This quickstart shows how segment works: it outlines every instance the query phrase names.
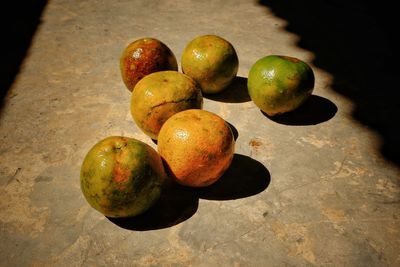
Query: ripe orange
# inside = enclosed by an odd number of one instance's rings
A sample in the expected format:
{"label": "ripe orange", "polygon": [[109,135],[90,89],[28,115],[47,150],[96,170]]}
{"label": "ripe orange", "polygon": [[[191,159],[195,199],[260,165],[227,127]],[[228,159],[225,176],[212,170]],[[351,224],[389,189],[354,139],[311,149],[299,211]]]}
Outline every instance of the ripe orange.
{"label": "ripe orange", "polygon": [[152,139],[157,140],[159,131],[166,120],[174,114],[187,109],[201,109],[203,101],[201,90],[197,83],[187,75],[174,71],[162,71],[154,73],[148,75],[138,82],[131,96],[131,113],[134,120],[140,129]]}
{"label": "ripe orange", "polygon": [[199,187],[210,185],[218,180],[230,165],[233,158],[235,141],[231,130],[228,124],[221,118],[215,114],[204,110],[194,109],[177,113],[167,120],[160,130],[158,142],[158,150],[165,162],[170,175],[179,183],[186,186]]}
{"label": "ripe orange", "polygon": [[296,58],[285,56],[270,55],[259,59],[251,68],[248,77],[248,91],[252,100],[262,111],[271,116],[291,111],[300,106],[312,93],[314,86],[314,75],[310,66],[304,62]]}
{"label": "ripe orange", "polygon": [[116,136],[112,136],[102,140],[93,146],[87,154],[82,164],[80,177],[81,189],[86,199],[91,206],[103,214],[110,217],[126,217],[138,215],[154,205],[160,196],[163,183],[166,181],[166,176],[161,158],[157,152],[150,146],[140,141],[131,138]]}
{"label": "ripe orange", "polygon": [[238,69],[238,58],[234,47],[226,40],[218,36],[212,35],[206,35],[204,36],[200,36],[191,41],[186,47],[183,53],[181,63],[183,72],[191,77],[199,83],[202,89],[203,93],[217,93],[225,89],[233,80],[236,76]]}
{"label": "ripe orange", "polygon": [[177,60],[173,53],[165,44],[158,40],[153,38],[142,38],[130,43],[124,50],[120,58],[120,69],[122,78],[128,90],[132,91],[137,82],[147,75],[154,72],[166,70],[178,70]]}

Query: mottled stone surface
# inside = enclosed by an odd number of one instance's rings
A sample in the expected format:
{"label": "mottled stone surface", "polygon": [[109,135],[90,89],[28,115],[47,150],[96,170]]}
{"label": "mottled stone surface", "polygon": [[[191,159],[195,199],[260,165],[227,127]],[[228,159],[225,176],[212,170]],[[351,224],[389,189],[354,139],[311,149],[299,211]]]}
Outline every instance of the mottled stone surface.
{"label": "mottled stone surface", "polygon": [[[400,230],[399,187],[399,168],[384,159],[379,152],[381,141],[375,131],[352,119],[353,102],[331,89],[332,74],[313,66],[313,53],[296,46],[297,36],[285,30],[286,22],[256,1],[98,1],[66,1],[52,0],[45,8],[42,19],[22,68],[7,96],[0,117],[0,266],[399,266]],[[121,221],[111,221],[89,207],[80,191],[79,178],[80,165],[88,149],[100,139],[112,135],[123,135],[136,138],[156,147],[154,143],[136,127],[129,112],[130,93],[125,87],[119,74],[119,56],[128,43],[142,37],[155,37],[169,46],[179,60],[186,43],[201,34],[218,34],[234,45],[240,60],[239,77],[229,90],[220,95],[205,98],[204,109],[214,112],[229,122],[237,133],[236,154],[231,168],[217,185],[202,190],[172,189],[158,206],[143,218]],[[269,54],[282,54],[297,57],[311,63],[315,72],[316,80],[314,95],[307,106],[289,118],[271,119],[260,112],[246,94],[246,78],[251,65],[259,58]]]}

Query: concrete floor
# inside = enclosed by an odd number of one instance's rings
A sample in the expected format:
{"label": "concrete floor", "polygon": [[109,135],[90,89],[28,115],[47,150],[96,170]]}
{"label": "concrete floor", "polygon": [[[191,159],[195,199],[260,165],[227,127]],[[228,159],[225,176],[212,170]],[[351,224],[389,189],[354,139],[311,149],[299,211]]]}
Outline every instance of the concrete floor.
{"label": "concrete floor", "polygon": [[[52,0],[44,9],[41,21],[20,71],[4,100],[0,121],[0,266],[400,266],[400,204],[399,168],[391,158],[383,156],[381,147],[387,140],[380,132],[354,118],[358,103],[332,87],[338,76],[318,64],[321,54],[298,46],[299,36],[285,28],[289,22],[273,13],[269,6],[253,1],[126,1],[68,1]],[[146,215],[130,220],[109,220],[88,206],[80,191],[79,178],[80,165],[88,149],[99,140],[110,135],[122,135],[136,138],[156,147],[134,124],[129,111],[130,93],[124,86],[119,73],[119,57],[123,49],[130,41],[146,36],[158,38],[168,45],[179,59],[186,44],[193,38],[203,34],[217,34],[229,40],[236,49],[240,60],[239,77],[230,90],[220,95],[205,98],[204,109],[214,112],[229,122],[237,132],[236,154],[232,165],[219,184],[197,191],[174,187],[164,195],[161,202]],[[257,59],[268,54],[281,54],[301,58],[313,66],[316,78],[314,95],[304,108],[293,114],[273,120],[263,115],[246,94],[247,72]]]}

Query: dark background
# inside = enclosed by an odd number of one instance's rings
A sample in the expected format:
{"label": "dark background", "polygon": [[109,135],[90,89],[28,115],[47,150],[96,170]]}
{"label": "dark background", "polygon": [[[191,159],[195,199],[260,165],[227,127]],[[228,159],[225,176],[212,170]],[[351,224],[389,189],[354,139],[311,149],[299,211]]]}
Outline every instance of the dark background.
{"label": "dark background", "polygon": [[334,77],[331,86],[335,91],[351,100],[355,106],[352,116],[368,128],[373,130],[381,136],[381,150],[383,157],[400,166],[399,147],[400,128],[399,123],[400,108],[398,79],[399,75],[397,50],[399,46],[395,38],[398,31],[395,21],[397,11],[393,5],[385,1],[363,1],[327,0],[323,1],[313,0],[262,0],[258,3],[268,8],[277,16],[287,21],[286,30],[299,36],[298,46],[314,53],[315,58],[313,64],[329,73]]}
{"label": "dark background", "polygon": [[1,44],[0,75],[0,101],[2,101],[7,92],[12,85],[15,78],[18,73],[23,60],[27,53],[32,39],[36,30],[40,23],[40,17],[47,3],[45,0],[28,0],[24,1],[3,1],[0,5],[0,18]]}

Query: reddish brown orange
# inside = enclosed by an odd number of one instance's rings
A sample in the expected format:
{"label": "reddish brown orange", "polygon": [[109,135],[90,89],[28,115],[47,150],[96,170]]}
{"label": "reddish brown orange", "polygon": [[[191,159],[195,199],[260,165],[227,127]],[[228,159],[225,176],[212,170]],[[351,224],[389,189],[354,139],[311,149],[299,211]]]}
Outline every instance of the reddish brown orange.
{"label": "reddish brown orange", "polygon": [[120,58],[120,67],[122,78],[127,88],[132,91],[139,80],[151,73],[164,70],[173,70],[177,71],[178,69],[176,58],[173,53],[165,44],[158,40],[153,38],[142,38],[131,43],[125,48]]}

